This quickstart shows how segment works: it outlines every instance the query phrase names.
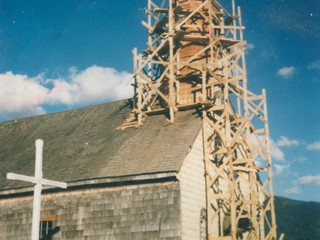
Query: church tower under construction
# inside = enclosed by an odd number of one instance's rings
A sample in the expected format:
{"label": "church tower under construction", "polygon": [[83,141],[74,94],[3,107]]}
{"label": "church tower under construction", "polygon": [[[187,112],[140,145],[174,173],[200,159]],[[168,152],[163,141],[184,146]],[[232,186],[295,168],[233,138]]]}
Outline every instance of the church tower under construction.
{"label": "church tower under construction", "polygon": [[[39,233],[41,239],[105,239],[128,240],[137,239],[170,240],[283,240],[283,234],[277,237],[277,230],[272,178],[272,166],[266,98],[265,91],[257,95],[248,90],[245,53],[246,43],[244,39],[241,11],[232,0],[226,9],[218,0],[147,0],[147,20],[142,22],[148,33],[147,46],[144,51],[134,50],[134,71],[131,81],[134,87],[134,98],[121,100],[63,112],[13,120],[1,123],[0,140],[0,240],[30,239],[32,225],[31,216],[36,215],[33,226],[40,226]],[[36,180],[27,176],[34,176],[34,154],[33,143],[35,139],[43,139],[45,143],[42,166],[42,154],[36,154]],[[55,179],[54,183],[48,180],[42,182],[53,186],[40,187],[42,175],[47,179]],[[32,204],[34,189],[38,197],[34,208]],[[41,140],[36,151],[42,153]],[[26,181],[11,181],[19,178]]]}
{"label": "church tower under construction", "polygon": [[203,152],[206,186],[206,230],[202,237],[209,240],[246,239],[273,240],[277,239],[273,189],[272,184],[272,168],[267,109],[265,90],[259,96],[248,90],[245,54],[246,42],[243,38],[243,27],[240,7],[236,7],[234,0],[231,3],[231,12],[224,8],[222,4],[215,0],[148,0],[147,21],[142,22],[148,32],[147,48],[139,54],[136,48],[133,52],[134,58],[134,72],[132,80],[135,91],[133,112],[120,129],[142,126],[150,114],[165,114],[174,125],[176,112],[195,108],[202,118]]}

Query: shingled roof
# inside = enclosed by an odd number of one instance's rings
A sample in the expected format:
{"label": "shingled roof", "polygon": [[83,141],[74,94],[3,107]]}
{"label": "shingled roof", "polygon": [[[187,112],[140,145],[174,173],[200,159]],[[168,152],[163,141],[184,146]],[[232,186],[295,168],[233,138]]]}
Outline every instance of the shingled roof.
{"label": "shingled roof", "polygon": [[128,100],[123,100],[60,113],[50,114],[0,123],[0,160],[1,164],[0,191],[30,186],[30,184],[18,181],[6,180],[6,172],[13,172],[30,176],[34,175],[35,140],[39,138],[44,140],[43,170],[45,178],[62,181],[73,182],[95,179],[130,176],[144,174],[172,172],[178,172],[187,153],[196,138],[201,126],[201,121],[198,115],[191,110],[177,113],[175,124],[168,122],[164,115],[149,116],[142,127],[127,129],[123,131],[115,129],[130,115],[131,108]]}

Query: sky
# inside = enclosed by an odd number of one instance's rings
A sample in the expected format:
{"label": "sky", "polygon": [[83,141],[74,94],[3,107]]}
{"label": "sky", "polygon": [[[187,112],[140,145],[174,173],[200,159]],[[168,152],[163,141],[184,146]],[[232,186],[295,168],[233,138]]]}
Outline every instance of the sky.
{"label": "sky", "polygon": [[[132,49],[136,47],[141,51],[145,48],[147,33],[140,21],[146,19],[145,8],[148,0],[113,1],[109,0],[27,0],[0,0],[0,121],[7,121],[24,117],[67,110],[125,98],[133,96],[133,90],[127,83],[132,73]],[[244,37],[247,41],[246,57],[249,89],[259,95],[264,87],[267,93],[270,136],[272,143],[272,151],[275,195],[306,201],[320,201],[320,61],[320,33],[319,29],[320,19],[320,2],[316,0],[258,0],[239,0],[235,3],[240,6],[245,27]],[[221,0],[222,4],[228,8],[231,0]]]}

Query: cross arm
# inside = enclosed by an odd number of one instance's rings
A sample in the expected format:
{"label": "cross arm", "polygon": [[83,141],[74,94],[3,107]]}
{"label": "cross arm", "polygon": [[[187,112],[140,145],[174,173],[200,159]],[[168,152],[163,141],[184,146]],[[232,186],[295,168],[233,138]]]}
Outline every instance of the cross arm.
{"label": "cross arm", "polygon": [[11,173],[7,173],[7,179],[14,180],[19,180],[29,182],[36,184],[41,183],[39,184],[46,185],[47,185],[55,187],[64,188],[64,189],[67,188],[67,184],[65,182],[61,182],[45,179],[38,179],[34,177],[27,176],[19,174]]}
{"label": "cross arm", "polygon": [[44,186],[45,185],[53,186],[66,189],[67,187],[67,183],[63,182],[55,181],[46,179],[42,179],[41,182]]}
{"label": "cross arm", "polygon": [[11,173],[7,173],[7,179],[14,180],[18,180],[34,183],[36,184],[37,183],[35,178],[33,177],[23,175],[19,174]]}

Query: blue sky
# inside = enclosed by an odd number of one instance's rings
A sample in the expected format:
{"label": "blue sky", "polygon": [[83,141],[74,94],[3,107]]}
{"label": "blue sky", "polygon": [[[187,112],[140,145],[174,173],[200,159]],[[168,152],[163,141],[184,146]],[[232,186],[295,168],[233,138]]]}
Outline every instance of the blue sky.
{"label": "blue sky", "polygon": [[[65,0],[1,0],[0,5],[0,122],[17,118],[71,109],[132,96],[132,91],[126,83],[132,71],[132,50],[135,46],[140,50],[144,50],[147,35],[140,22],[146,18],[144,11],[147,1],[143,0],[117,1]],[[259,94],[262,88],[266,88],[267,92],[274,172],[275,194],[308,201],[320,201],[320,99],[319,95],[320,85],[320,49],[318,45],[320,40],[320,4],[318,0],[305,1],[301,0],[267,0],[251,1],[239,0],[235,2],[242,8],[245,31],[245,38],[248,43],[246,53],[249,88]],[[228,7],[230,0],[221,0],[221,3]]]}

